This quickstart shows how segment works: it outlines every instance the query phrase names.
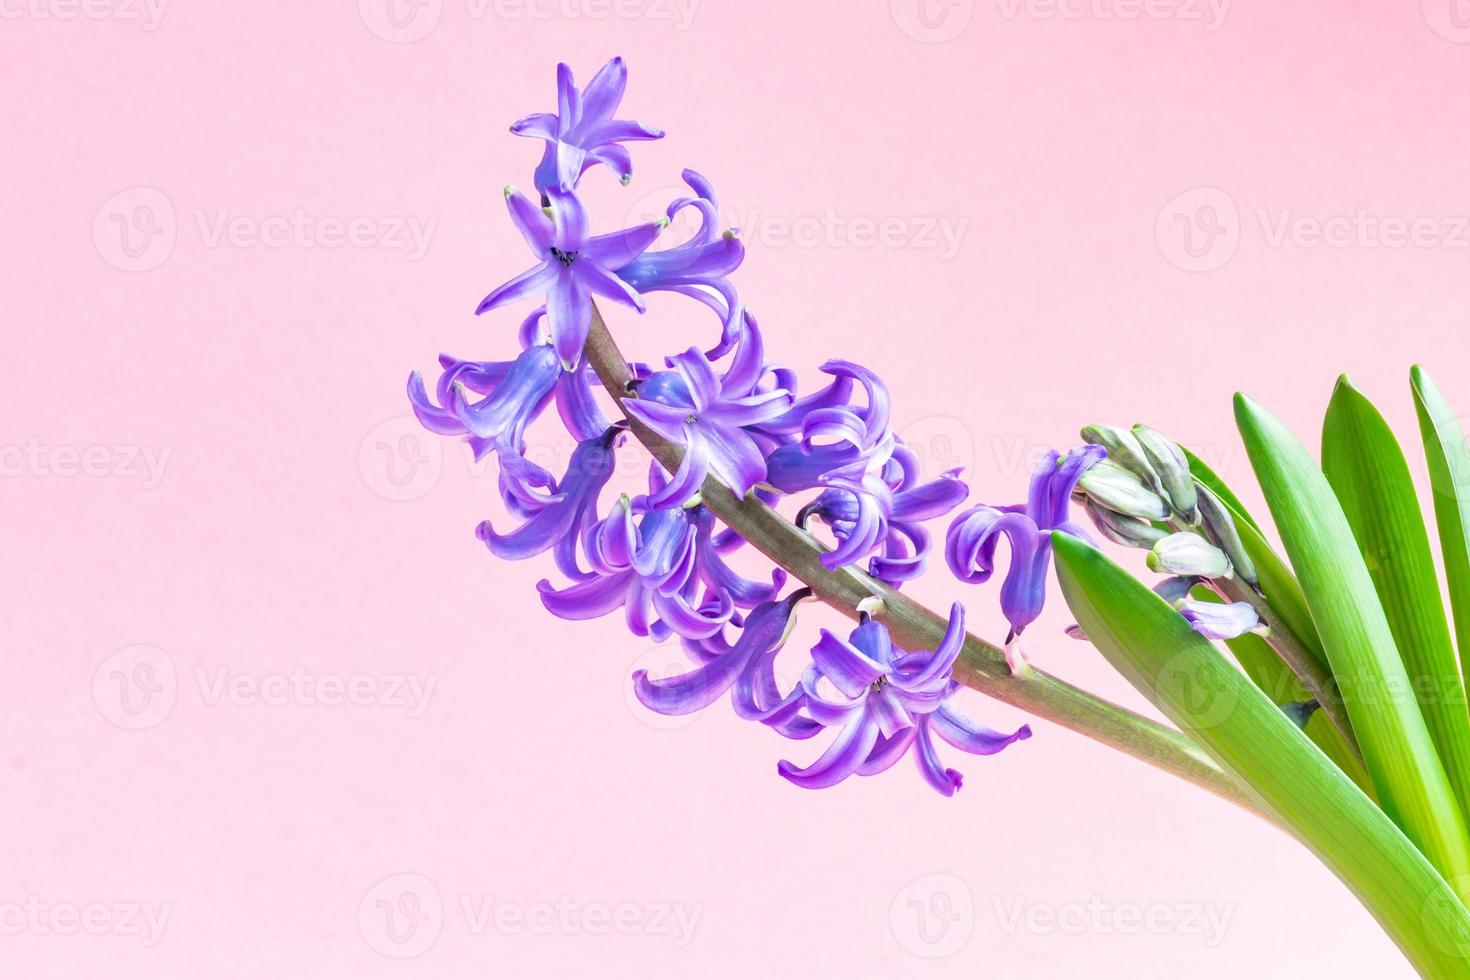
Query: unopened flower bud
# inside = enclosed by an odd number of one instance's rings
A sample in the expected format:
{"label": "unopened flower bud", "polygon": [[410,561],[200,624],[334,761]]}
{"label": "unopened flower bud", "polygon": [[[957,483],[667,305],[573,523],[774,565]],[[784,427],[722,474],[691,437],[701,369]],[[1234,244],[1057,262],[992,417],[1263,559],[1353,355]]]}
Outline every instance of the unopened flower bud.
{"label": "unopened flower bud", "polygon": [[1170,510],[1157,493],[1143,484],[1137,475],[1110,460],[1106,459],[1092,466],[1078,482],[1078,489],[1097,504],[1112,511],[1141,520],[1164,520]]}
{"label": "unopened flower bud", "polygon": [[1236,572],[1246,581],[1254,586],[1257,582],[1256,570],[1239,534],[1234,516],[1227,507],[1211,490],[1201,485],[1197,487],[1197,500],[1205,534],[1217,546],[1225,552]]}
{"label": "unopened flower bud", "polygon": [[1161,481],[1164,492],[1176,514],[1191,525],[1197,524],[1199,520],[1194,479],[1183,451],[1176,443],[1154,430],[1142,425],[1134,425],[1133,432],[1146,457]]}
{"label": "unopened flower bud", "polygon": [[1138,441],[1128,429],[1102,425],[1088,425],[1081,430],[1081,435],[1085,442],[1103,446],[1107,451],[1109,459],[1138,476],[1146,486],[1161,491],[1162,487],[1157,474],[1149,463]]}
{"label": "unopened flower bud", "polygon": [[1230,563],[1225,553],[1196,533],[1187,531],[1170,534],[1155,544],[1146,559],[1147,565],[1152,571],[1174,575],[1214,579],[1228,576],[1231,571]]}
{"label": "unopened flower bud", "polygon": [[1127,547],[1150,548],[1169,533],[1156,527],[1148,522],[1104,507],[1089,498],[1083,500],[1084,507],[1095,526],[1109,540]]}

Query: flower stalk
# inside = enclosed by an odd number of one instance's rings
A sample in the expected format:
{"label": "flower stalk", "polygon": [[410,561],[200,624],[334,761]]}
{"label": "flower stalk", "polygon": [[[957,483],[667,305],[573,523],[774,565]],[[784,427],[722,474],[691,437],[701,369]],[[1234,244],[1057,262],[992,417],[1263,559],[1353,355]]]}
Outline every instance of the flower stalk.
{"label": "flower stalk", "polygon": [[[952,676],[963,685],[1090,738],[1194,784],[1257,815],[1273,820],[1237,780],[1221,770],[1194,742],[1181,733],[1075,687],[1034,667],[1012,674],[1002,649],[968,633]],[[807,586],[821,601],[856,621],[865,609],[886,626],[897,644],[914,649],[936,649],[948,628],[946,619],[850,565],[830,570],[820,561],[826,550],[816,539],[752,496],[739,498],[711,475],[703,484],[702,501],[715,515],[759,551]],[[677,472],[683,451],[625,412],[622,402],[632,397],[629,385],[634,377],[594,302],[584,355],[626,419],[633,434],[669,472]]]}

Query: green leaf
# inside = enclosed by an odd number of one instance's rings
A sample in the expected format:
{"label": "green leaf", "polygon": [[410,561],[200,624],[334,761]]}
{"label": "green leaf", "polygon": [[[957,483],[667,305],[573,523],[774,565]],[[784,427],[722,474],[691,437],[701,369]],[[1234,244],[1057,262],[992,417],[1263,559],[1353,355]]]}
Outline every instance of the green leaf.
{"label": "green leaf", "polygon": [[1470,844],[1463,816],[1418,705],[1386,617],[1346,516],[1325,476],[1300,441],[1274,417],[1242,394],[1236,396],[1236,417],[1246,448],[1304,593],[1334,675],[1340,687],[1367,768],[1383,808],[1447,877],[1470,875]]}
{"label": "green leaf", "polygon": [[1324,422],[1322,453],[1324,471],[1351,526],[1378,595],[1436,749],[1453,786],[1463,814],[1470,814],[1470,717],[1425,523],[1408,465],[1388,423],[1365,396],[1344,376],[1335,390]]}
{"label": "green leaf", "polygon": [[1411,372],[1411,384],[1427,459],[1442,555],[1444,563],[1462,669],[1470,677],[1470,449],[1460,422],[1439,390],[1421,367],[1415,366]]}
{"label": "green leaf", "polygon": [[[1265,638],[1255,633],[1247,633],[1224,642],[1246,674],[1267,697],[1278,706],[1311,700],[1312,695]],[[1361,761],[1343,736],[1324,712],[1318,711],[1312,714],[1304,730],[1310,739],[1362,789],[1371,796],[1374,792],[1371,781]],[[1198,586],[1190,594],[1199,601],[1224,602],[1219,596],[1205,586]]]}
{"label": "green leaf", "polygon": [[1470,962],[1470,915],[1450,887],[1402,832],[1273,704],[1162,599],[1093,547],[1064,533],[1052,535],[1061,589],[1071,610],[1093,644],[1130,682],[1226,769],[1241,779],[1279,820],[1349,886],[1425,977],[1464,977]]}

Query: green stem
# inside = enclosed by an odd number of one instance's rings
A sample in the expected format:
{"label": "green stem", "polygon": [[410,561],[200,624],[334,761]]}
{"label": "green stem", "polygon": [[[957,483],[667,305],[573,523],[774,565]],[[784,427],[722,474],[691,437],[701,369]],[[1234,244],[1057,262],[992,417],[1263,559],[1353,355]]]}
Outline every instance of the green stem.
{"label": "green stem", "polygon": [[1312,655],[1260,593],[1236,576],[1211,580],[1212,586],[1228,601],[1244,601],[1250,604],[1269,631],[1265,639],[1302,683],[1340,734],[1356,759],[1361,762],[1361,751],[1355,740],[1344,702],[1335,681],[1317,658]]}
{"label": "green stem", "polygon": [[[955,679],[968,687],[1088,737],[1192,783],[1270,821],[1276,822],[1235,778],[1222,771],[1197,744],[1183,734],[1073,686],[1031,666],[1012,674],[1002,649],[969,634],[954,670]],[[854,620],[877,599],[882,605],[872,614],[887,626],[897,645],[911,649],[936,649],[947,628],[946,619],[853,567],[829,570],[819,562],[825,548],[815,539],[752,496],[741,500],[711,476],[702,487],[704,505],[750,544],[812,590],[815,596]],[[619,405],[630,396],[628,385],[632,378],[626,361],[595,306],[585,353],[604,387]],[[669,472],[676,471],[682,450],[629,417],[630,430]]]}

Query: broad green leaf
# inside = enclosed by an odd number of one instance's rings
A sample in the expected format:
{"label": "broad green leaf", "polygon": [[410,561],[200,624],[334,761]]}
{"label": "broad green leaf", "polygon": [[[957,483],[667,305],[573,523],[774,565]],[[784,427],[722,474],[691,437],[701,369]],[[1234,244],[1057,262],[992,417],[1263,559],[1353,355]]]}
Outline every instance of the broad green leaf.
{"label": "broad green leaf", "polygon": [[1470,845],[1463,816],[1414,695],[1377,593],[1344,512],[1326,479],[1305,447],[1287,428],[1252,400],[1237,394],[1236,417],[1243,440],[1293,567],[1296,571],[1324,649],[1345,700],[1359,746],[1383,808],[1447,877],[1470,875]]}
{"label": "broad green leaf", "polygon": [[1272,703],[1162,599],[1093,547],[1064,533],[1052,535],[1061,589],[1070,609],[1093,644],[1141,692],[1226,769],[1246,784],[1281,822],[1349,886],[1426,978],[1466,977],[1470,963],[1470,917],[1461,900],[1405,835]]}
{"label": "broad green leaf", "polygon": [[1354,532],[1434,743],[1464,812],[1470,815],[1470,717],[1425,523],[1407,462],[1387,422],[1365,396],[1344,375],[1335,390],[1323,426],[1322,467]]}
{"label": "broad green leaf", "polygon": [[[1273,703],[1279,706],[1311,700],[1311,694],[1299,679],[1264,638],[1254,633],[1247,633],[1224,642],[1247,675]],[[1308,736],[1338,767],[1371,796],[1373,792],[1371,781],[1359,758],[1324,712],[1317,711],[1310,717],[1304,730]],[[1222,602],[1221,598],[1205,586],[1197,586],[1191,594],[1196,600]]]}
{"label": "broad green leaf", "polygon": [[1437,524],[1462,668],[1470,677],[1470,449],[1461,424],[1436,386],[1421,367],[1415,365],[1410,374],[1421,432],[1427,458]]}

